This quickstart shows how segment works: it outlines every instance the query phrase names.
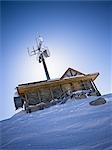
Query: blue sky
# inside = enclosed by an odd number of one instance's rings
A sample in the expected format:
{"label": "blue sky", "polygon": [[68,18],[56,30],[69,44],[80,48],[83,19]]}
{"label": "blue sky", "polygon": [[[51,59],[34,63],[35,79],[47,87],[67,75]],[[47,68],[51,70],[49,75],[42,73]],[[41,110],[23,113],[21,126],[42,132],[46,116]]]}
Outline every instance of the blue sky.
{"label": "blue sky", "polygon": [[27,51],[27,47],[33,48],[32,47],[35,43],[35,37],[39,34],[44,37],[44,44],[49,47],[51,53],[51,57],[47,58],[46,61],[51,78],[58,78],[65,72],[68,67],[70,67],[85,73],[90,73],[99,72],[100,76],[96,80],[95,82],[100,92],[104,94],[112,92],[111,82],[111,26],[112,28],[111,19],[112,15],[111,11],[112,3],[110,2],[57,2],[38,2],[30,1],[22,2],[24,1],[16,2],[18,1],[8,2],[3,1],[1,7],[2,26],[1,43],[2,43],[1,48],[0,62],[1,62],[1,94],[1,114],[0,119],[4,119],[10,117],[15,113],[13,101],[14,90],[17,85],[23,83],[42,80],[46,79],[43,68],[42,64],[40,64],[36,61],[35,57],[29,57]]}

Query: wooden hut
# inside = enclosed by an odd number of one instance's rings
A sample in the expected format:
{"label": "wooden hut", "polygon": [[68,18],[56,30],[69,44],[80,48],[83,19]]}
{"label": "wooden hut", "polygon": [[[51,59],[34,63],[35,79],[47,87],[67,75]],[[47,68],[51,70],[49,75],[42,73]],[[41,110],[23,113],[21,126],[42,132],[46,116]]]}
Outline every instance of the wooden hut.
{"label": "wooden hut", "polygon": [[[68,68],[66,72],[63,74],[61,78],[52,80],[48,80],[36,82],[29,83],[23,84],[18,85],[17,90],[19,97],[19,105],[18,107],[16,101],[16,109],[24,105],[26,110],[30,109],[28,108],[33,108],[35,109],[35,106],[40,106],[36,108],[36,110],[40,109],[40,107],[43,108],[45,104],[51,104],[49,103],[56,99],[60,99],[64,96],[63,95],[68,93],[69,97],[71,94],[72,96],[76,95],[77,98],[77,92],[85,94],[85,96],[91,96],[96,95],[94,96],[99,96],[100,94],[94,82],[94,81],[97,77],[99,74],[100,73],[85,74],[71,68]],[[80,95],[78,98],[82,98],[84,97]],[[16,100],[18,101],[15,96],[15,102]],[[40,105],[41,103],[41,107]]]}

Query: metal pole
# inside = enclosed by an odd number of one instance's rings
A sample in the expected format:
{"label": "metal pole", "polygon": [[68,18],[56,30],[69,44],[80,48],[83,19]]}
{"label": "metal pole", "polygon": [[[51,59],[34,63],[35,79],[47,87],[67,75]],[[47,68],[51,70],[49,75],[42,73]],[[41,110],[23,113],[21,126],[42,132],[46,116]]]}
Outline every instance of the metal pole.
{"label": "metal pole", "polygon": [[42,54],[41,55],[41,56],[44,68],[47,79],[48,80],[50,80],[50,78],[47,67],[45,61],[45,60]]}

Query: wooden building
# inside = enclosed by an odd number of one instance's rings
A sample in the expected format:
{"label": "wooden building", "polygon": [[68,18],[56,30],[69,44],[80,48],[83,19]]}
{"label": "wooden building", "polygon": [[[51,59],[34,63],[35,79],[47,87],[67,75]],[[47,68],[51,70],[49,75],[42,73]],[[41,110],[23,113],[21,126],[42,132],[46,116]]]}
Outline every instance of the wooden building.
{"label": "wooden building", "polygon": [[[61,99],[65,93],[66,94],[71,95],[75,97],[74,95],[76,95],[77,98],[77,92],[85,94],[85,96],[99,96],[100,94],[94,82],[94,81],[97,77],[99,74],[100,73],[85,74],[71,68],[68,68],[66,72],[63,74],[61,78],[52,80],[48,80],[36,82],[31,83],[23,84],[18,85],[17,90],[19,97],[20,98],[15,97],[14,101],[15,101],[16,110],[24,105],[26,110],[28,109],[26,108],[34,108],[35,106],[39,106],[39,104],[46,105],[44,104],[48,104],[51,102],[56,99]],[[82,98],[84,97],[80,95],[78,98]]]}

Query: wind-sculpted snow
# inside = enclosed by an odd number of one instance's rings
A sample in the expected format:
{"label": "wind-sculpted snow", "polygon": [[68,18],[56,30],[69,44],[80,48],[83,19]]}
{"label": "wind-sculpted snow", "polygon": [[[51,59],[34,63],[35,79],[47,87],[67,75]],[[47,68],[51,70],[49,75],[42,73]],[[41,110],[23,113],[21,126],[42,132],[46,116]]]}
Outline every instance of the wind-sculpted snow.
{"label": "wind-sculpted snow", "polygon": [[59,104],[46,109],[35,112],[28,114],[23,111],[15,115],[11,118],[0,122],[2,128],[1,133],[1,149],[6,150],[40,150],[44,149],[49,150],[63,149],[74,150],[112,150],[112,94],[108,94],[110,95],[101,96],[105,98],[106,102],[105,104],[97,106],[92,106],[88,103],[98,98],[97,97],[93,97],[85,99],[79,100],[72,99],[68,100],[65,104],[59,105]]}

